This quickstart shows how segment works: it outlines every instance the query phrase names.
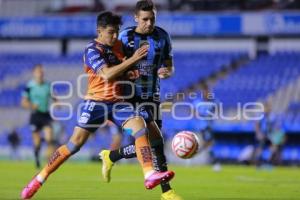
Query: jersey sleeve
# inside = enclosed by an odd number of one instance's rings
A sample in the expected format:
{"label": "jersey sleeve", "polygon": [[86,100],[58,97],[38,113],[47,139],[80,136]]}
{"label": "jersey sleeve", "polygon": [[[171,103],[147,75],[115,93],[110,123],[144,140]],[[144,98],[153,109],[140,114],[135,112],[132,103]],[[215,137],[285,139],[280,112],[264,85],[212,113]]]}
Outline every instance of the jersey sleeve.
{"label": "jersey sleeve", "polygon": [[122,42],[122,43],[125,41],[123,41],[125,38],[125,32],[123,31],[119,33],[118,40]]}
{"label": "jersey sleeve", "polygon": [[84,57],[84,63],[87,67],[91,68],[96,74],[102,67],[104,67],[107,63],[104,57],[102,52],[98,49],[94,47],[89,47],[85,50]]}
{"label": "jersey sleeve", "polygon": [[127,32],[123,31],[119,34],[118,40],[121,42],[122,46],[122,51],[124,55],[125,56],[129,57],[132,55],[128,55],[128,52],[126,48],[128,42],[128,38],[126,37],[126,33]]}

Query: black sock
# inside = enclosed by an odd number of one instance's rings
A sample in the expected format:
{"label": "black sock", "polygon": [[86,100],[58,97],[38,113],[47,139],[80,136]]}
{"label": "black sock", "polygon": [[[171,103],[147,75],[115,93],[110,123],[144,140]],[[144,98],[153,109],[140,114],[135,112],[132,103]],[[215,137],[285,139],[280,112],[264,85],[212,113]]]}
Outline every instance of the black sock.
{"label": "black sock", "polygon": [[39,156],[40,150],[40,146],[36,147],[35,146],[34,151],[35,163],[37,168],[40,168],[40,163]]}
{"label": "black sock", "polygon": [[[153,156],[153,162],[154,168],[158,171],[163,172],[168,170],[167,165],[166,158],[164,154],[164,150],[163,141],[159,141],[161,142],[156,143],[156,145],[152,145],[152,148],[151,148]],[[163,193],[168,191],[172,188],[171,187],[169,183],[170,182],[166,182],[162,181],[160,185]]]}
{"label": "black sock", "polygon": [[123,158],[127,159],[136,157],[135,146],[134,144],[130,144],[125,146],[119,149],[111,151],[109,156],[112,162],[115,162]]}
{"label": "black sock", "polygon": [[[166,158],[164,154],[164,150],[163,141],[161,141],[151,148],[153,156],[153,163],[155,170],[162,172],[167,171],[167,165]],[[129,145],[122,147],[119,149],[111,151],[109,156],[112,162],[115,162],[123,158],[127,159],[136,157],[135,149],[135,145],[133,144],[129,144]],[[169,182],[161,182],[161,188],[163,193],[169,191],[171,188]]]}

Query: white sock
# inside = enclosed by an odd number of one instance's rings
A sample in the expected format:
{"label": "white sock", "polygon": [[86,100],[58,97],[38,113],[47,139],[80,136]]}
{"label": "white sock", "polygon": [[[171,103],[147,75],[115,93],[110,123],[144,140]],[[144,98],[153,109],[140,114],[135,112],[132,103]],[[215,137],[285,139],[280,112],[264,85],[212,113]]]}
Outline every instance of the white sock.
{"label": "white sock", "polygon": [[152,175],[152,174],[156,172],[153,170],[150,171],[144,174],[144,178],[146,179]]}
{"label": "white sock", "polygon": [[45,180],[40,174],[36,176],[36,178],[40,183],[44,183]]}

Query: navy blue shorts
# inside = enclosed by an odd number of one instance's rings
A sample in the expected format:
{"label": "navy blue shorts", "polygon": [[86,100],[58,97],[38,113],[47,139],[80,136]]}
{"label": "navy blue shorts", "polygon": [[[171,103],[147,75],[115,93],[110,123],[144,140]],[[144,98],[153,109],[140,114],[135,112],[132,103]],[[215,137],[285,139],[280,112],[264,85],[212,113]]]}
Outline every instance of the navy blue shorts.
{"label": "navy blue shorts", "polygon": [[134,108],[131,103],[125,102],[103,102],[91,100],[86,100],[79,105],[78,109],[77,126],[82,128],[92,133],[96,131],[100,126],[105,124],[106,120],[110,120],[120,127],[130,118],[137,116],[141,116],[145,121],[149,121],[149,114],[145,111],[147,110],[139,109],[137,112]]}
{"label": "navy blue shorts", "polygon": [[162,127],[162,123],[160,109],[160,103],[159,101],[155,101],[151,99],[147,100],[141,99],[137,97],[136,97],[129,100],[133,105],[138,106],[138,109],[143,112],[147,112],[148,113],[148,117],[146,119],[144,118],[147,123],[153,121],[155,121],[159,128],[160,130]]}
{"label": "navy blue shorts", "polygon": [[44,113],[40,112],[34,112],[36,113],[32,113],[30,117],[30,123],[31,129],[33,132],[40,131],[46,126],[51,126],[52,120],[52,119],[49,113],[48,112]]}

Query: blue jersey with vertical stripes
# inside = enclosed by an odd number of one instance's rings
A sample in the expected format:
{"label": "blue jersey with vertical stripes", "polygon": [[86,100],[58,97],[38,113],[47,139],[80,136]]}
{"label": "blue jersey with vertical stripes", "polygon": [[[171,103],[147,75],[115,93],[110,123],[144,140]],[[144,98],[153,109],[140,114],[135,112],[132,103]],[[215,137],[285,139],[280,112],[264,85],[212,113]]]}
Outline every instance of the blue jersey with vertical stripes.
{"label": "blue jersey with vertical stripes", "polygon": [[167,60],[172,59],[172,50],[171,41],[169,35],[166,31],[159,27],[155,26],[154,31],[150,34],[140,34],[135,32],[136,26],[128,27],[119,34],[119,39],[123,44],[123,51],[126,57],[131,57],[137,49],[143,45],[148,44],[149,48],[148,55],[144,58],[138,62],[134,68],[139,70],[140,77],[134,81],[135,89],[135,97],[141,97],[139,96],[147,97],[151,97],[156,94],[159,94],[160,90],[160,81],[157,72],[159,68],[164,66],[164,61]]}

